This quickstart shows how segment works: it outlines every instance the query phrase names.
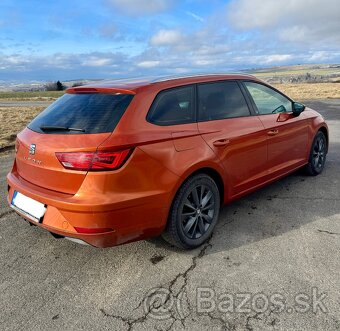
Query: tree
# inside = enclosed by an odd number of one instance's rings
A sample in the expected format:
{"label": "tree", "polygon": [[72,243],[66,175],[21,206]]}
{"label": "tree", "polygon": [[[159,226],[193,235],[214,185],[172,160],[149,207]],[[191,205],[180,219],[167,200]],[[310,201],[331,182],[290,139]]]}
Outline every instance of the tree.
{"label": "tree", "polygon": [[64,85],[58,80],[56,84],[57,90],[60,91],[64,90]]}
{"label": "tree", "polygon": [[46,91],[61,91],[65,89],[65,87],[59,80],[56,82],[47,83],[45,86]]}

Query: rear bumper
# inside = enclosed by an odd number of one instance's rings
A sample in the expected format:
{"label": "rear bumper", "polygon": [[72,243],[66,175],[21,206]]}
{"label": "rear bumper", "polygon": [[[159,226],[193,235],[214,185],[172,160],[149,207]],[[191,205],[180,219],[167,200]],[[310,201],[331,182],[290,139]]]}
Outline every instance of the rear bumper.
{"label": "rear bumper", "polygon": [[[50,232],[65,237],[78,239],[96,247],[109,247],[125,243],[148,238],[159,235],[164,229],[170,205],[172,191],[150,191],[131,193],[127,197],[126,193],[108,192],[96,194],[95,199],[78,194],[72,195],[55,192],[38,187],[24,180],[13,170],[7,177],[9,188],[7,199],[10,206],[20,215],[33,224]],[[10,205],[15,190],[46,205],[47,209],[42,221],[38,222],[29,215]],[[76,227],[96,229],[113,229],[103,233],[80,233],[76,231]]]}

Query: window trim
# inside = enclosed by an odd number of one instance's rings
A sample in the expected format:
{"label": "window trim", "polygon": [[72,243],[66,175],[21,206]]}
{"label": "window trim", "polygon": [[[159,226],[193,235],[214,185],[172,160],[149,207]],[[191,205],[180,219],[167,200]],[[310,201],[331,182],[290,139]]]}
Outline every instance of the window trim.
{"label": "window trim", "polygon": [[[274,87],[273,87],[262,82],[261,82],[254,80],[241,80],[240,83],[243,87],[248,97],[254,111],[257,116],[265,116],[278,114],[279,113],[274,113],[262,114],[260,113],[252,96],[247,88],[245,84],[247,82],[254,83],[265,86],[266,87],[280,94],[291,102],[293,107],[294,100],[293,100],[289,97]],[[285,112],[288,113],[293,113],[291,112]]]}
{"label": "window trim", "polygon": [[[148,123],[159,126],[163,127],[179,125],[185,125],[190,124],[197,123],[197,109],[196,104],[197,96],[196,98],[197,91],[195,84],[187,84],[185,85],[180,85],[169,88],[163,89],[158,92],[154,98],[148,110],[145,118]],[[150,117],[150,113],[160,94],[163,93],[174,90],[182,88],[187,88],[185,87],[190,87],[192,90],[193,111],[193,119],[186,123],[180,123],[162,124],[151,120]]]}

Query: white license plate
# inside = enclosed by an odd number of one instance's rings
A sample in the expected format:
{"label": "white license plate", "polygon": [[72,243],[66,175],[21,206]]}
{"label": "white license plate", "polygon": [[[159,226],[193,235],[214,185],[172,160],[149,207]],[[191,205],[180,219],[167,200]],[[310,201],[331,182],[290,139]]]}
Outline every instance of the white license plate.
{"label": "white license plate", "polygon": [[41,220],[45,213],[46,209],[45,205],[20,193],[20,192],[15,191],[12,198],[11,205],[20,212],[21,212],[32,220],[38,222]]}

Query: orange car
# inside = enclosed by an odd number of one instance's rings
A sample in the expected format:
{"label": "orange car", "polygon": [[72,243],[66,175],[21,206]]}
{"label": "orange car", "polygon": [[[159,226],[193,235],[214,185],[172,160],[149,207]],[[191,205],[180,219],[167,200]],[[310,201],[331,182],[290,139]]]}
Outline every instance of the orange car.
{"label": "orange car", "polygon": [[274,88],[251,76],[234,74],[230,75],[206,75],[159,79],[121,80],[68,89],[65,94],[34,119],[17,137],[15,162],[8,176],[8,202],[13,209],[31,223],[44,229],[57,236],[99,247],[108,247],[164,234],[167,241],[181,248],[193,248],[199,246],[209,238],[218,219],[220,206],[253,191],[302,167],[311,175],[319,175],[324,168],[328,146],[328,128],[322,116],[315,111],[295,102]]}

